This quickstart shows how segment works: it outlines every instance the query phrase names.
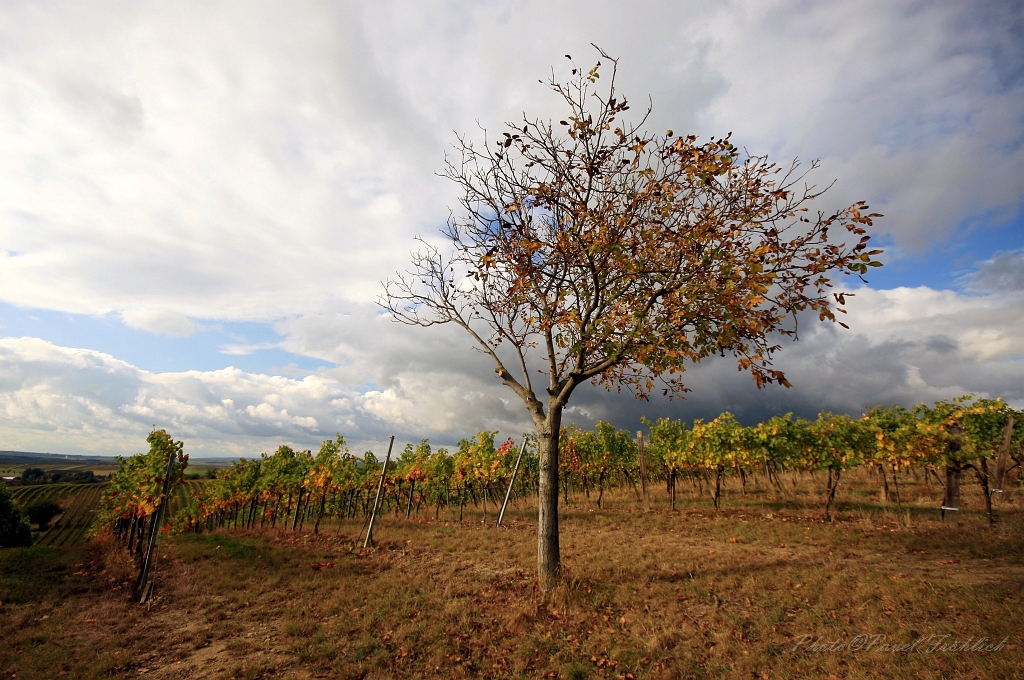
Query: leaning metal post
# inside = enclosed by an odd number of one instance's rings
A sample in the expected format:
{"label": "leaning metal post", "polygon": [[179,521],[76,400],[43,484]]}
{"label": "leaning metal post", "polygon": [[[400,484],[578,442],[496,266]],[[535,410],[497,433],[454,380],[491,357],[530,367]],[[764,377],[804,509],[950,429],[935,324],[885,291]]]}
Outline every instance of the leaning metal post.
{"label": "leaning metal post", "polygon": [[160,503],[152,516],[149,540],[141,570],[134,587],[134,591],[140,595],[140,599],[144,600],[146,596],[145,588],[147,582],[157,535],[159,531],[164,509],[167,504],[171,477],[173,473],[176,454],[172,447],[169,457],[167,469],[163,482],[163,493]]}
{"label": "leaning metal post", "polygon": [[525,438],[521,449],[516,461],[503,503],[497,519],[496,527],[501,527],[503,516],[509,501],[514,482],[528,441]]}
{"label": "leaning metal post", "polygon": [[376,514],[379,504],[387,467],[389,462],[395,437],[392,435],[390,439],[389,446],[385,461],[383,466],[379,483],[370,518],[366,536],[364,542],[364,548],[369,547],[373,545],[372,533]]}

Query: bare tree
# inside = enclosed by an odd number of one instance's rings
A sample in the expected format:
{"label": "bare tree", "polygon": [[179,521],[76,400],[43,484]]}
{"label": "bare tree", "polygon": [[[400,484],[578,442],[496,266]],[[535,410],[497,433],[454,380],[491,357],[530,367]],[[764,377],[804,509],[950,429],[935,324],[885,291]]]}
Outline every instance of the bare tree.
{"label": "bare tree", "polygon": [[[877,252],[866,249],[871,218],[863,201],[837,213],[810,213],[807,204],[825,191],[808,184],[797,160],[781,169],[763,156],[743,157],[728,136],[698,144],[695,136],[653,135],[642,130],[651,108],[633,125],[620,119],[630,107],[614,88],[617,61],[600,52],[611,67],[607,88],[599,89],[602,61],[588,71],[573,67],[565,84],[552,76],[548,84],[569,109],[566,118],[557,122],[526,118],[480,146],[461,135],[442,175],[461,187],[460,207],[442,231],[451,246],[443,251],[424,242],[409,271],[387,282],[380,303],[397,321],[423,326],[452,323],[462,326],[493,361],[498,378],[523,400],[537,430],[540,461],[538,573],[541,586],[547,588],[559,574],[558,461],[562,413],[575,389],[586,381],[630,391],[643,400],[659,385],[670,398],[688,391],[681,379],[686,366],[714,354],[730,353],[761,387],[772,382],[790,385],[771,363],[780,336],[796,336],[796,312],[813,309],[823,321],[835,321],[845,302],[843,293],[831,291],[830,274],[865,274]],[[854,238],[851,245],[831,241],[830,229]]]}

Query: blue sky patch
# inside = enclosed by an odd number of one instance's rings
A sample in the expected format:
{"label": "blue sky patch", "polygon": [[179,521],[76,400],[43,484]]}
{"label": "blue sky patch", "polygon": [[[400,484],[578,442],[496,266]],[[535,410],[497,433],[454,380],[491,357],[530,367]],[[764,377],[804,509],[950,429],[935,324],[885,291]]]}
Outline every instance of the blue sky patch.
{"label": "blue sky patch", "polygon": [[[35,309],[24,309],[0,302],[0,337],[36,337],[61,346],[89,349],[106,353],[142,369],[153,372],[202,371],[218,370],[231,366],[250,372],[296,376],[331,364],[321,360],[294,354],[277,346],[283,339],[269,323],[247,322],[201,323],[199,330],[187,337],[169,337],[128,327],[117,317],[110,315],[101,317]],[[224,349],[238,346],[253,347],[248,353],[233,353]]]}

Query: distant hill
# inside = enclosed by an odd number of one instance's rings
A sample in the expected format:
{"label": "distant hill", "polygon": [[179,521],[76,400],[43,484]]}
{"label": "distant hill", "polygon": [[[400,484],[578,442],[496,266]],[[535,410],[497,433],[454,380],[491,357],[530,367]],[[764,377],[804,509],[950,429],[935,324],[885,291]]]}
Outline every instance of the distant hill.
{"label": "distant hill", "polygon": [[[11,451],[0,451],[0,470],[4,475],[19,474],[21,470],[30,467],[37,467],[47,470],[55,469],[72,470],[91,470],[96,474],[108,474],[118,467],[113,455],[84,455]],[[191,458],[189,464],[189,471],[228,467],[236,459],[230,458]]]}
{"label": "distant hill", "polygon": [[89,464],[104,465],[108,466],[114,464],[113,455],[107,456],[87,456],[68,454],[46,453],[15,451],[0,451],[0,466],[12,463],[16,465],[31,465],[35,463],[50,465],[67,462],[80,465]]}

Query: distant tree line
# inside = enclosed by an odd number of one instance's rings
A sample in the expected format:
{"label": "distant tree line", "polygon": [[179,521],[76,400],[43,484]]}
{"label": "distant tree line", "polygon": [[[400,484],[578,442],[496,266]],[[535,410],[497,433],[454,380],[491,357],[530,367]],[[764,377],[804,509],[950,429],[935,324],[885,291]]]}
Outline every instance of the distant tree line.
{"label": "distant tree line", "polygon": [[88,484],[101,482],[104,478],[97,476],[90,470],[69,470],[55,469],[47,470],[37,467],[25,468],[20,477],[20,482],[24,485],[67,483]]}

